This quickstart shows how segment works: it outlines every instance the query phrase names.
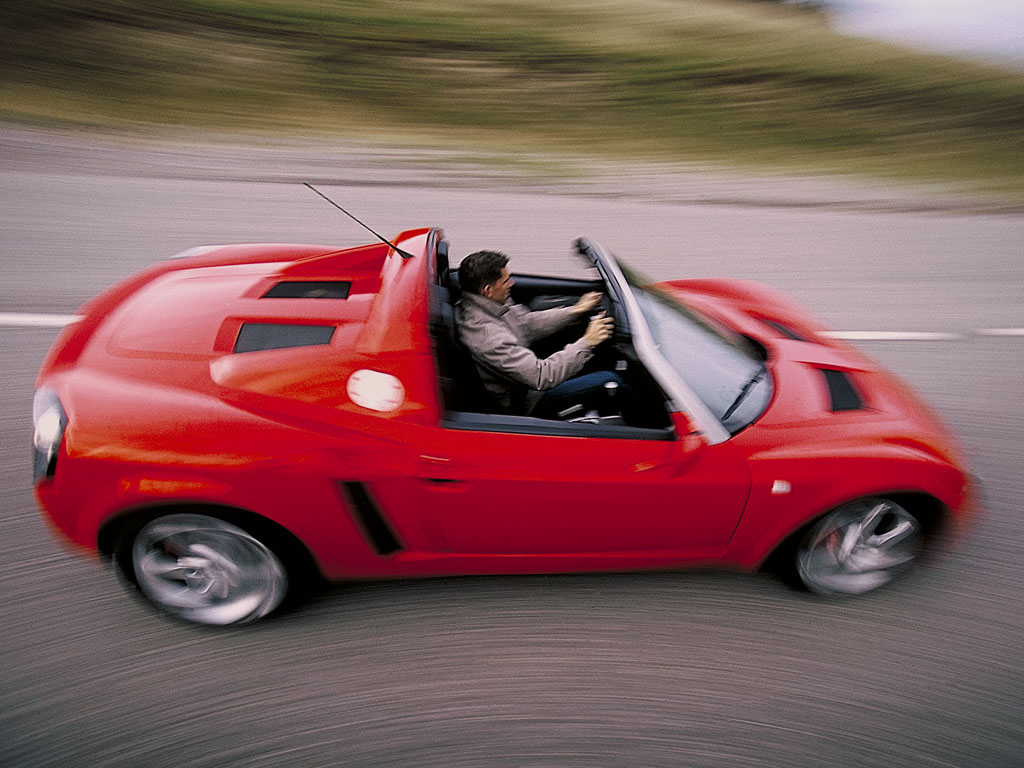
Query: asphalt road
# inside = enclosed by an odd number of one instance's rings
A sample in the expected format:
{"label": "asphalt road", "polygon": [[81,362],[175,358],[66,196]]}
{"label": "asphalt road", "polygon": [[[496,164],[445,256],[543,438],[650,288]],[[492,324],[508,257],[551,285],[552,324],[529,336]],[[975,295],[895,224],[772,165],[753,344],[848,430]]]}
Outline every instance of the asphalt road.
{"label": "asphalt road", "polygon": [[[506,249],[520,271],[570,270],[569,242],[581,233],[592,236],[654,277],[721,274],[764,280],[796,297],[838,329],[955,332],[954,340],[869,342],[860,346],[910,381],[956,430],[986,491],[986,515],[954,551],[907,581],[868,597],[832,602],[797,593],[767,577],[705,572],[447,579],[349,585],[332,589],[298,612],[235,631],[206,630],[163,619],[122,589],[110,569],[65,552],[40,521],[30,491],[30,405],[33,378],[56,330],[0,327],[0,597],[0,766],[971,766],[1024,766],[1024,714],[1022,473],[1024,337],[978,335],[975,330],[1024,326],[1024,216],[941,209],[907,211],[899,190],[885,190],[892,204],[849,206],[821,186],[819,207],[783,197],[755,207],[747,194],[701,203],[551,184],[540,189],[474,173],[464,186],[451,172],[436,180],[417,162],[415,185],[403,185],[398,161],[376,180],[372,165],[346,166],[343,155],[320,174],[326,191],[384,234],[431,223],[446,227],[456,258],[480,246]],[[0,136],[0,312],[69,312],[114,280],[188,246],[231,241],[327,242],[343,246],[369,241],[354,225],[286,176],[260,174],[261,154],[240,152],[228,169],[216,152],[197,150],[190,164],[160,162],[160,153],[71,144],[73,151],[47,152],[45,136],[32,156]],[[99,161],[112,152],[120,164]]]}

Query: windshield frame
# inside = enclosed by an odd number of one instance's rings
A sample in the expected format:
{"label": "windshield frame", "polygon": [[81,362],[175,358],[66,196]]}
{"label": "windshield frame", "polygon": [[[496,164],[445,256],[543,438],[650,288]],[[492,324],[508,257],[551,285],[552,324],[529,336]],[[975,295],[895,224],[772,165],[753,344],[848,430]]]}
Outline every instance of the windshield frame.
{"label": "windshield frame", "polygon": [[671,411],[685,413],[694,425],[704,436],[710,445],[723,443],[731,437],[730,433],[659,351],[645,317],[629,283],[615,258],[594,241],[587,238],[579,238],[576,242],[577,251],[597,268],[609,290],[609,298],[625,311],[632,342],[638,357],[669,397]]}

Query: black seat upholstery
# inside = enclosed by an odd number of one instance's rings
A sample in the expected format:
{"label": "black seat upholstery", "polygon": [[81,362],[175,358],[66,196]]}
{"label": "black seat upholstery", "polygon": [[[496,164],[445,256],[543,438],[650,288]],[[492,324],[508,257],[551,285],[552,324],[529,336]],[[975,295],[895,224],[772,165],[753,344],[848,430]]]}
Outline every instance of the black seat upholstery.
{"label": "black seat upholstery", "polygon": [[442,239],[437,243],[436,252],[436,268],[437,284],[443,287],[448,287],[450,279],[449,244],[447,240]]}
{"label": "black seat upholstery", "polygon": [[461,290],[455,272],[447,275],[447,285],[437,285],[437,309],[434,333],[442,394],[446,411],[491,413],[500,412],[500,408],[485,388],[470,353],[462,344],[459,338],[455,306],[461,296]]}

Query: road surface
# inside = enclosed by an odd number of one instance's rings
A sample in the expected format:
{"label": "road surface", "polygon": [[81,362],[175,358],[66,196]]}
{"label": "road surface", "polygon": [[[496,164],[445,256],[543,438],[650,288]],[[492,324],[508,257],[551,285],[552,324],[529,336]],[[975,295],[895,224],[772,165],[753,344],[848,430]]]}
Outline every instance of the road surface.
{"label": "road surface", "polygon": [[[318,174],[325,191],[385,235],[425,224],[445,227],[456,259],[482,246],[506,250],[518,271],[571,271],[570,240],[588,234],[655,278],[719,274],[763,280],[797,298],[839,331],[882,333],[857,344],[912,383],[955,430],[985,488],[987,514],[953,552],[906,582],[864,598],[831,602],[790,590],[767,576],[704,572],[446,579],[348,585],[331,589],[298,612],[243,629],[219,631],[184,625],[156,614],[120,586],[110,569],[67,553],[39,519],[30,490],[30,408],[33,378],[57,329],[0,324],[0,596],[0,766],[709,766],[1018,766],[1024,764],[1023,529],[1024,337],[985,332],[1024,326],[1024,215],[954,205],[901,205],[899,189],[878,195],[808,189],[767,199],[764,185],[718,187],[713,199],[668,199],[633,186],[629,195],[553,182],[540,187],[467,172],[433,176],[421,163],[347,164],[343,152]],[[188,246],[237,241],[320,242],[346,246],[369,242],[365,233],[305,189],[267,153],[195,150],[188,163],[171,153],[19,134],[0,143],[0,314],[67,314],[111,282]],[[295,164],[316,169],[314,154]]]}

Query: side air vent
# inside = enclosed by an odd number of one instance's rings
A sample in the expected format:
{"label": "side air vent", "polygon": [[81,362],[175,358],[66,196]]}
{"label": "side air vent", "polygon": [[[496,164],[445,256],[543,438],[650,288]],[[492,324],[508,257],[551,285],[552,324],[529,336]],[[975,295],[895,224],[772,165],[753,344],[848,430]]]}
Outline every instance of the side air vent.
{"label": "side air vent", "polygon": [[829,369],[820,369],[826,381],[829,392],[832,412],[839,412],[860,410],[864,408],[864,403],[848,374],[842,371]]}
{"label": "side air vent", "polygon": [[787,338],[798,341],[808,341],[807,338],[783,323],[777,321],[764,318],[761,318],[761,322],[777,331]]}
{"label": "side air vent", "polygon": [[334,325],[305,325],[249,322],[242,324],[234,346],[235,353],[296,347],[324,345],[329,344],[335,329]]}
{"label": "side air vent", "polygon": [[344,496],[351,507],[367,539],[377,554],[382,555],[388,555],[404,549],[393,530],[383,516],[365,483],[357,482],[341,482],[341,486]]}
{"label": "side air vent", "polygon": [[351,288],[351,281],[286,281],[278,283],[269,289],[261,298],[295,298],[318,299],[347,299]]}

